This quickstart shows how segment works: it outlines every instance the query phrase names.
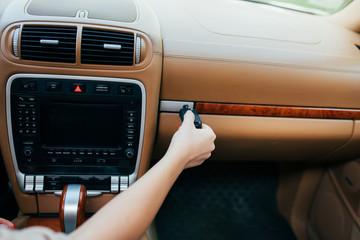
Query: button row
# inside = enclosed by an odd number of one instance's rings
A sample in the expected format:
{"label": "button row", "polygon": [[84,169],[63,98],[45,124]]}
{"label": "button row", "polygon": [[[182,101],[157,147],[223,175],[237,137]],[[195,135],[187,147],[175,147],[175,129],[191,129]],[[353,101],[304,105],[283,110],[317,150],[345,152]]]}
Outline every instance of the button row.
{"label": "button row", "polygon": [[[47,81],[45,84],[45,88],[47,91],[58,92],[62,91],[63,87],[62,82],[58,81]],[[79,94],[84,93],[86,93],[87,89],[87,84],[82,82],[76,83],[78,82],[75,82],[70,84],[70,92],[79,93]],[[94,87],[94,92],[97,93],[102,94],[106,94],[110,93],[110,85],[108,84],[95,84]],[[134,90],[133,86],[120,85],[118,88],[118,94],[123,95],[133,95],[134,91]]]}
{"label": "button row", "polygon": [[118,159],[104,158],[65,158],[55,157],[52,157],[48,158],[42,159],[42,163],[45,164],[51,164],[70,165],[74,165],[72,164],[81,165],[107,165],[111,164],[114,165],[118,165]]}
{"label": "button row", "polygon": [[120,155],[120,151],[111,151],[113,150],[107,151],[101,151],[83,150],[49,150],[45,153],[47,153],[47,155],[66,156],[70,155],[75,156],[116,156]]}
{"label": "button row", "polygon": [[35,102],[36,101],[35,97],[31,97],[19,96],[18,99],[19,104],[21,102]]}

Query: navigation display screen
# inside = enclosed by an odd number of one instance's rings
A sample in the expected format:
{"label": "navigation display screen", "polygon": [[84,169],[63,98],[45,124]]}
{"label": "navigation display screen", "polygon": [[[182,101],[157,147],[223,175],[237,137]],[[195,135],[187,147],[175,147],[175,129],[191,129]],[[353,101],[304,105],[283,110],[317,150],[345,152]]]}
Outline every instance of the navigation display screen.
{"label": "navigation display screen", "polygon": [[65,147],[69,146],[74,147],[116,147],[121,146],[122,136],[122,107],[116,104],[93,104],[71,103],[64,103],[50,102],[45,106],[41,106],[41,130],[40,134],[41,138],[41,144],[47,147]]}

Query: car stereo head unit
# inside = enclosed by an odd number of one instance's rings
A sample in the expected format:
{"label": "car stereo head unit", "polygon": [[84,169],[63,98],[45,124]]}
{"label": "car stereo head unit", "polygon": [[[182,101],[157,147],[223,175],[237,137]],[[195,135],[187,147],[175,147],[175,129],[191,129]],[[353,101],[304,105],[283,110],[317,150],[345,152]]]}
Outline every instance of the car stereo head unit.
{"label": "car stereo head unit", "polygon": [[[114,181],[120,187],[124,178],[131,176],[136,178],[141,152],[143,138],[145,106],[145,90],[142,84],[137,80],[105,78],[50,75],[18,74],[10,78],[7,84],[7,98],[8,128],[13,160],[18,172],[18,179],[25,192],[39,191],[60,191],[64,185],[70,183],[83,183],[91,190],[111,191],[114,186]],[[40,181],[40,187],[35,185]]]}

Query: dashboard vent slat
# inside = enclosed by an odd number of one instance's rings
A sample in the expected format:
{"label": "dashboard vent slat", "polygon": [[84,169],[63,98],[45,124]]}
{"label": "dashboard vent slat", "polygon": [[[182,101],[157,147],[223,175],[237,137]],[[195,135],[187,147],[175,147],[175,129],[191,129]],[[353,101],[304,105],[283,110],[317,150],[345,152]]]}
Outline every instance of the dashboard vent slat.
{"label": "dashboard vent slat", "polygon": [[90,29],[85,28],[82,33],[81,54],[81,63],[90,64],[112,65],[116,65],[129,66],[133,65],[134,53],[134,34],[130,33],[117,32],[113,31],[109,31]]}
{"label": "dashboard vent slat", "polygon": [[69,27],[36,26],[24,26],[22,30],[21,41],[21,58],[26,60],[45,61],[57,62],[74,63],[76,59],[75,55],[76,51],[76,37],[77,29]]}

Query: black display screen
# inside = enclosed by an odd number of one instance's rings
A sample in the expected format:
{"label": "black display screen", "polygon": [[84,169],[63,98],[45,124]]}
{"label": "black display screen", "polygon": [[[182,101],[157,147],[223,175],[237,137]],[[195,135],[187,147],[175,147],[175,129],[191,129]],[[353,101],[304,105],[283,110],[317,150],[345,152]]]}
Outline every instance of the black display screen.
{"label": "black display screen", "polygon": [[41,144],[47,147],[117,147],[121,146],[122,132],[122,107],[116,104],[93,104],[71,103],[66,103],[48,102],[46,105],[41,107],[41,140]]}

